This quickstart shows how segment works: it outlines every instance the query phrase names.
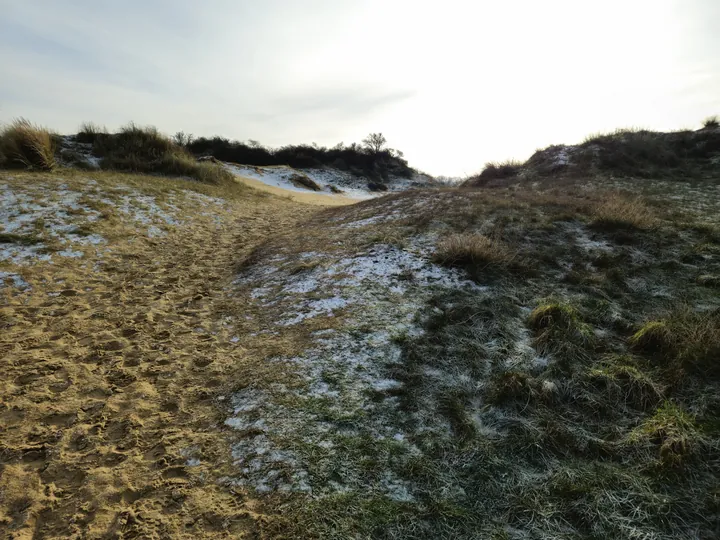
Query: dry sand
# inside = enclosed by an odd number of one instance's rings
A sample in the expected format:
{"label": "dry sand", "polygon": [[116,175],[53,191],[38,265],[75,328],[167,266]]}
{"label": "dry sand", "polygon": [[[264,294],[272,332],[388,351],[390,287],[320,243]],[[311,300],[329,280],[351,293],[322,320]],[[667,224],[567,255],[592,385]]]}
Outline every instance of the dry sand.
{"label": "dry sand", "polygon": [[[265,520],[247,494],[219,485],[217,480],[230,472],[230,446],[219,428],[224,417],[214,398],[230,376],[241,374],[248,352],[226,324],[227,293],[239,262],[264,239],[286,230],[320,209],[285,199],[250,194],[232,199],[222,222],[195,214],[192,205],[182,209],[186,221],[161,238],[142,237],[116,222],[117,234],[108,251],[12,269],[20,273],[33,289],[23,292],[0,287],[0,538],[257,538]],[[31,176],[10,177],[0,173],[2,183],[19,185],[32,180]]]}
{"label": "dry sand", "polygon": [[247,185],[261,191],[288,198],[294,201],[308,204],[326,206],[340,206],[354,204],[365,199],[355,199],[337,194],[324,194],[309,192],[300,192],[288,190],[279,187],[266,184],[258,180],[240,176],[235,177]]}

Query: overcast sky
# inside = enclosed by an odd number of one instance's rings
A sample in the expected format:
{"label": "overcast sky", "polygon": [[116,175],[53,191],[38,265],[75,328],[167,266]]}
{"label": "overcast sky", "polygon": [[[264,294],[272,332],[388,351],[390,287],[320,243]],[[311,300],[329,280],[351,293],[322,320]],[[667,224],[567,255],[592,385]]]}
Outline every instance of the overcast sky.
{"label": "overcast sky", "polygon": [[178,131],[258,140],[267,145],[316,142],[325,146],[361,140],[370,131],[383,131],[391,146],[404,151],[411,164],[432,174],[465,175],[479,171],[485,161],[527,157],[539,146],[580,141],[586,134],[629,125],[663,130],[699,127],[703,118],[720,112],[720,0],[605,0],[601,2],[574,0],[440,0],[131,0],[108,2],[93,0],[0,0],[0,122],[20,115],[64,133],[75,132],[82,121],[90,120],[113,129],[130,121],[155,125],[168,134]]}

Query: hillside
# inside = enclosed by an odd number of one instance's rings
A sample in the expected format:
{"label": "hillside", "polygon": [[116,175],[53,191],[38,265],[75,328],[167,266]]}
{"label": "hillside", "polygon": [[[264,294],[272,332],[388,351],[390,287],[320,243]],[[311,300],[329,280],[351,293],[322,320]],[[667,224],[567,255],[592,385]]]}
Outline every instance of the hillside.
{"label": "hillside", "polygon": [[576,145],[554,145],[536,152],[525,162],[489,163],[479,175],[469,178],[465,184],[470,186],[493,185],[511,179],[530,179],[562,176],[579,177],[594,176],[651,179],[656,178],[677,179],[705,179],[717,181],[720,177],[720,128],[715,118],[709,118],[702,129],[694,131],[689,130],[667,133],[633,129],[619,129],[612,133],[589,136],[583,143]]}
{"label": "hillside", "polygon": [[[198,162],[182,150],[153,138],[153,151],[107,151],[105,164],[133,171],[98,170],[74,139],[77,169],[53,165],[46,171],[0,170],[0,353],[0,461],[0,531],[9,538],[607,538],[688,539],[717,537],[720,528],[720,182],[703,177],[715,156],[709,149],[694,178],[658,175],[640,180],[622,172],[514,175],[477,187],[411,189],[358,201],[338,174],[326,181],[326,168]],[[251,177],[288,195],[291,187],[326,199],[305,202],[254,188],[242,178]],[[299,172],[320,186],[318,193],[295,178]]]}

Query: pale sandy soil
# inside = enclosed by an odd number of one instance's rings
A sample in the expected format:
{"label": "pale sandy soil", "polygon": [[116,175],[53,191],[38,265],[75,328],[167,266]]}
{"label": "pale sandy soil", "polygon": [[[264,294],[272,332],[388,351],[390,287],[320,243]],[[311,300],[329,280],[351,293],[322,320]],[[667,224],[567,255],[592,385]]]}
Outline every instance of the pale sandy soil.
{"label": "pale sandy soil", "polygon": [[[218,203],[175,188],[195,187],[190,183],[103,173],[37,175],[0,173],[0,183],[9,193],[22,194],[31,188],[53,191],[61,181],[70,192],[98,192],[128,184],[171,216],[159,236],[148,237],[148,223],[137,222],[107,203],[104,217],[89,223],[80,209],[71,218],[107,240],[95,246],[83,246],[79,257],[62,257],[53,252],[50,260],[0,261],[0,271],[22,277],[23,288],[0,283],[0,538],[255,538],[263,519],[245,493],[217,485],[217,479],[229,473],[231,451],[220,430],[209,427],[223,423],[214,398],[230,372],[237,378],[248,355],[246,344],[236,339],[229,320],[236,316],[224,300],[236,272],[236,266],[257,244],[297,223],[319,208],[245,191]],[[209,196],[223,196],[203,188]]]}
{"label": "pale sandy soil", "polygon": [[341,195],[335,194],[323,194],[308,192],[307,193],[287,190],[276,186],[272,186],[255,179],[239,176],[236,177],[247,185],[261,191],[288,198],[294,201],[307,204],[327,206],[342,206],[356,203],[363,199],[355,199]]}

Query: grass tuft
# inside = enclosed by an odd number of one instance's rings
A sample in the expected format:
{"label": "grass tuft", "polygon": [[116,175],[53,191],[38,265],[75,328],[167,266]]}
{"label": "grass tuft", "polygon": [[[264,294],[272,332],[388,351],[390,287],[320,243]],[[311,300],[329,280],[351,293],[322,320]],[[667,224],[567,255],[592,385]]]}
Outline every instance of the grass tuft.
{"label": "grass tuft", "polygon": [[695,419],[678,405],[672,402],[668,401],[657,409],[653,416],[647,419],[637,428],[628,435],[628,442],[633,445],[642,445],[657,448],[659,452],[659,461],[662,466],[681,466],[701,443],[702,439],[695,423]]}
{"label": "grass tuft", "polygon": [[528,325],[535,333],[535,345],[540,354],[554,354],[566,366],[574,361],[584,359],[587,355],[586,349],[593,344],[594,336],[591,327],[581,320],[579,312],[573,307],[567,304],[557,302],[540,305],[532,311],[528,319]]}
{"label": "grass tuft", "polygon": [[662,398],[664,392],[645,372],[638,368],[632,357],[625,355],[610,355],[605,358],[599,366],[591,369],[589,373],[590,380],[597,386],[603,389],[614,402],[620,401],[642,410],[647,410],[656,406]]}
{"label": "grass tuft", "polygon": [[704,377],[720,378],[720,311],[708,313],[699,313],[683,310],[672,314],[664,320],[648,322],[629,339],[629,345],[633,350],[650,356],[662,366],[670,369],[677,377],[681,377],[683,372],[689,372]]}
{"label": "grass tuft", "polygon": [[453,234],[440,241],[434,254],[434,260],[441,264],[449,266],[472,267],[478,270],[506,268],[512,265],[515,260],[515,256],[503,242],[480,234]]}
{"label": "grass tuft", "polygon": [[653,228],[656,224],[656,220],[651,209],[647,206],[638,198],[634,199],[630,199],[617,195],[613,195],[598,205],[594,213],[592,226],[597,229],[607,230],[628,229],[636,229],[643,230]]}
{"label": "grass tuft", "polygon": [[52,134],[45,128],[35,125],[23,118],[18,118],[0,132],[0,166],[11,168],[22,168],[48,171],[56,168],[55,153],[55,145]]}
{"label": "grass tuft", "polygon": [[41,239],[34,235],[24,235],[9,233],[0,233],[0,244],[6,243],[9,244],[14,244],[27,246],[34,245],[41,243]]}
{"label": "grass tuft", "polygon": [[496,405],[519,401],[528,402],[539,393],[540,383],[527,373],[516,371],[506,371],[496,376],[492,382],[486,397],[487,401]]}
{"label": "grass tuft", "polygon": [[81,143],[95,143],[98,139],[109,136],[107,128],[91,122],[86,122],[81,125],[77,134],[76,135],[76,140]]}
{"label": "grass tuft", "polygon": [[650,321],[645,324],[629,339],[629,343],[632,349],[639,352],[652,353],[660,353],[669,350],[672,346],[672,337],[666,323],[662,321]]}

